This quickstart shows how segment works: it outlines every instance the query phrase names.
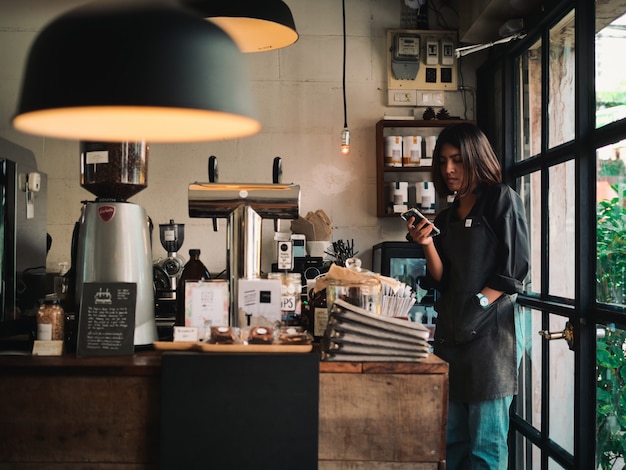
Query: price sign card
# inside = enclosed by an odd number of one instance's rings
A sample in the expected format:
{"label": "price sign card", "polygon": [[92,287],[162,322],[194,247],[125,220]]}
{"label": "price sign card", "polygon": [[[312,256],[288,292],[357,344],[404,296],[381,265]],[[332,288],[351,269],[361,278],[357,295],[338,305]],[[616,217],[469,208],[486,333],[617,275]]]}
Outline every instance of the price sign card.
{"label": "price sign card", "polygon": [[134,355],[134,337],[137,288],[136,283],[90,282],[83,285],[79,316],[77,348],[77,356],[111,356]]}

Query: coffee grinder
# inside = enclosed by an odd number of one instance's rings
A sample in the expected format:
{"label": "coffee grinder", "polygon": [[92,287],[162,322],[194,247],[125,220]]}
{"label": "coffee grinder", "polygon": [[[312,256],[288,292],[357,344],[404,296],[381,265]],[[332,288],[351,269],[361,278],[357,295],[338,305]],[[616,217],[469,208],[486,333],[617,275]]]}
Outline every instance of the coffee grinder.
{"label": "coffee grinder", "polygon": [[176,224],[172,218],[168,224],[160,224],[159,228],[160,240],[163,247],[167,252],[167,257],[157,260],[154,265],[155,271],[155,280],[157,269],[164,277],[163,281],[158,283],[155,281],[156,293],[155,313],[157,321],[157,327],[161,324],[165,324],[170,321],[169,327],[172,328],[176,315],[176,294],[177,284],[183,270],[186,261],[184,257],[178,253],[182,246],[184,241],[184,224]]}
{"label": "coffee grinder", "polygon": [[84,201],[78,225],[76,248],[76,303],[80,303],[83,284],[89,282],[122,282],[135,283],[137,287],[134,339],[134,347],[151,344],[158,339],[154,311],[154,293],[150,219],[142,207],[126,200],[147,187],[147,159],[150,147],[144,142],[103,143],[97,142],[80,142],[81,162],[81,186],[96,196],[96,201]]}

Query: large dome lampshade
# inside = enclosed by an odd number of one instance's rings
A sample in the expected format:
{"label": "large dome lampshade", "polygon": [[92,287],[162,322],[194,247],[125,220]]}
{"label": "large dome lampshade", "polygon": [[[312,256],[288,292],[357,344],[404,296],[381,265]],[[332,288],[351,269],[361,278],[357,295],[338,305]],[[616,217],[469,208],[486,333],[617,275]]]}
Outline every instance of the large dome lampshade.
{"label": "large dome lampshade", "polygon": [[297,32],[292,14],[288,6],[280,0],[183,0],[185,4],[196,10],[209,21],[218,25],[231,36],[242,52],[259,52],[273,50],[286,47],[296,42],[299,36]]}
{"label": "large dome lampshade", "polygon": [[81,140],[110,141],[190,142],[233,138],[251,135],[260,130],[260,124],[255,117],[246,59],[232,40],[222,29],[199,17],[195,12],[169,1],[141,0],[108,0],[88,4],[63,14],[46,26],[35,40],[28,56],[16,115],[13,120],[14,127],[23,132],[50,137]]}

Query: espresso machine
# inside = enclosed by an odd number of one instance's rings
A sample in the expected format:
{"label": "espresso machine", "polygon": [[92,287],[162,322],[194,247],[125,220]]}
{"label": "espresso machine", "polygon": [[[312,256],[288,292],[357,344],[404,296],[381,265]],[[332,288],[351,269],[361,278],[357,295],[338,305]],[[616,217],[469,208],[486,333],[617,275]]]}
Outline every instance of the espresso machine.
{"label": "espresso machine", "polygon": [[188,209],[190,218],[210,218],[214,220],[213,228],[217,231],[216,218],[227,218],[227,267],[230,299],[229,312],[229,324],[236,327],[245,325],[238,303],[239,290],[238,281],[261,279],[261,243],[262,219],[273,219],[276,227],[279,219],[298,219],[300,205],[300,185],[281,183],[282,170],[280,157],[275,157],[273,163],[272,184],[240,183],[228,183],[222,184],[217,182],[217,166],[216,157],[212,156],[209,160],[209,183],[196,182],[188,185]]}
{"label": "espresso machine", "polygon": [[84,282],[114,282],[135,283],[137,287],[134,339],[134,346],[150,345],[158,339],[154,311],[154,293],[150,219],[142,207],[126,200],[147,187],[147,162],[149,147],[145,142],[102,143],[98,142],[80,142],[81,186],[96,196],[95,201],[84,201],[77,227],[75,246],[76,261],[75,265],[76,303],[80,303]]}

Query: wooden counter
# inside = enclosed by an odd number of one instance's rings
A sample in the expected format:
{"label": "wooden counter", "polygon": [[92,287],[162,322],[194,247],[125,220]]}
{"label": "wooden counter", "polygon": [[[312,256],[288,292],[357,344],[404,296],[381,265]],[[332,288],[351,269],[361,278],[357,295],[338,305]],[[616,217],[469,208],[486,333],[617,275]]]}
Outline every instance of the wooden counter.
{"label": "wooden counter", "polygon": [[147,352],[125,357],[96,358],[12,356],[0,356],[0,469],[22,470],[39,468],[54,469],[134,469],[158,467],[160,420],[159,411],[161,354]]}
{"label": "wooden counter", "polygon": [[[53,469],[158,469],[160,439],[161,357],[160,352],[140,352],[133,356],[101,358],[0,356],[0,470]],[[411,363],[354,363],[320,362],[319,445],[319,470],[367,469],[365,468],[436,470],[445,460],[445,424],[447,416],[447,364],[432,354],[426,361]]]}
{"label": "wooden counter", "polygon": [[430,470],[445,468],[445,435],[447,416],[448,390],[448,364],[433,355],[421,362],[399,363],[356,363],[320,362],[319,470],[385,469]]}

